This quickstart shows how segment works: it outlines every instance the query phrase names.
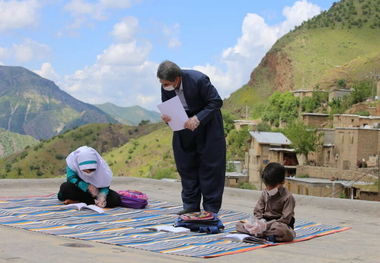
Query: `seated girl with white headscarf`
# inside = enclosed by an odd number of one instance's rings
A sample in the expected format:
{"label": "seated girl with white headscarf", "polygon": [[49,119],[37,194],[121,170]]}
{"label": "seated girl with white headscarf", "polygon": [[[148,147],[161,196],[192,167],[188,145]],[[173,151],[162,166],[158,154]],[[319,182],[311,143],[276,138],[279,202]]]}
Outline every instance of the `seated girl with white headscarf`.
{"label": "seated girl with white headscarf", "polygon": [[108,165],[95,149],[83,145],[68,155],[66,159],[67,166],[66,169],[67,181],[60,186],[60,190],[58,194],[58,199],[66,204],[81,202],[89,204],[95,204],[100,207],[112,207],[119,206],[121,202],[119,194],[109,188],[112,180],[112,172]]}

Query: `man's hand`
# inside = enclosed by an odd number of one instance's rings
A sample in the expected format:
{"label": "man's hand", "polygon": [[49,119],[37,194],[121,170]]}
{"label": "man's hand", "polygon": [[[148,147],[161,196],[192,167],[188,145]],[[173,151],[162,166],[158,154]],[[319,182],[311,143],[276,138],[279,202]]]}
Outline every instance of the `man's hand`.
{"label": "man's hand", "polygon": [[171,117],[167,115],[163,114],[162,116],[161,114],[161,119],[166,123],[170,122],[171,121]]}
{"label": "man's hand", "polygon": [[106,205],[106,196],[103,194],[99,194],[95,200],[95,204],[100,207],[104,208]]}
{"label": "man's hand", "polygon": [[88,186],[88,191],[91,195],[91,196],[95,198],[99,193],[99,192],[98,188],[91,184]]}
{"label": "man's hand", "polygon": [[192,131],[193,131],[199,126],[200,122],[195,114],[194,116],[188,119],[185,123],[185,128],[190,129]]}

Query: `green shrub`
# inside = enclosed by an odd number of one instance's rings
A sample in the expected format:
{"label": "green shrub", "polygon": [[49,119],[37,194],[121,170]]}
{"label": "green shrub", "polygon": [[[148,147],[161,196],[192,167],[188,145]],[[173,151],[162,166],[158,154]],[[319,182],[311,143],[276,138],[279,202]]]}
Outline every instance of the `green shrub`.
{"label": "green shrub", "polygon": [[239,188],[243,189],[256,190],[258,189],[253,185],[247,182],[240,182],[239,184]]}
{"label": "green shrub", "polygon": [[176,178],[176,174],[173,168],[167,167],[163,167],[156,169],[152,174],[152,178],[156,179],[171,178],[175,179]]}
{"label": "green shrub", "polygon": [[66,157],[64,155],[60,154],[56,154],[55,157],[57,160],[62,160]]}

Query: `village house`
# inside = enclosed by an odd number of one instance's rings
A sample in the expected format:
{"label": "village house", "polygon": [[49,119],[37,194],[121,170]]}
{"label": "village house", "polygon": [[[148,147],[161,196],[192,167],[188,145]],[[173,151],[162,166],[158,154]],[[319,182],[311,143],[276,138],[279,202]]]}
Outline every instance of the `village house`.
{"label": "village house", "polygon": [[329,92],[329,96],[328,101],[331,102],[335,99],[339,99],[344,97],[345,96],[350,94],[351,93],[351,89],[344,89],[334,88],[336,89],[333,89]]}
{"label": "village house", "polygon": [[294,176],[298,163],[295,151],[290,148],[291,141],[284,135],[278,132],[266,132],[250,131],[251,141],[249,150],[246,156],[246,166],[248,173],[249,182],[255,185],[258,189],[262,189],[261,173],[267,164],[271,162],[277,162],[283,164],[286,169],[287,176]]}
{"label": "village house", "polygon": [[313,90],[296,90],[292,91],[292,92],[294,96],[299,98],[302,99],[306,97],[312,97],[313,93]]}
{"label": "village house", "polygon": [[369,160],[370,156],[378,155],[380,147],[380,129],[368,128],[335,128],[335,149],[334,149],[336,156],[336,167],[340,169],[346,170],[355,169],[358,167],[358,163],[362,160]]}
{"label": "village house", "polygon": [[302,113],[301,115],[301,119],[304,124],[311,127],[318,128],[322,128],[328,126],[329,122],[329,116],[328,114],[318,113]]}
{"label": "village house", "polygon": [[256,130],[257,122],[253,120],[234,120],[234,128],[237,130],[239,130],[247,126],[249,131]]}

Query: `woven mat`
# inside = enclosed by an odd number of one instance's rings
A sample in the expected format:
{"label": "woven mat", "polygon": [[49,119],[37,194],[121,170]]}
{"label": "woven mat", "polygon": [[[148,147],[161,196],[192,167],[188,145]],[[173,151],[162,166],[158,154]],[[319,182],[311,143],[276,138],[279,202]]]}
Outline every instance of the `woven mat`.
{"label": "woven mat", "polygon": [[[86,209],[81,211],[67,208],[58,201],[55,195],[42,197],[14,198],[0,201],[0,224],[28,230],[66,237],[99,242],[135,248],[161,253],[204,258],[215,257],[243,252],[284,243],[257,245],[230,240],[223,237],[229,232],[235,230],[235,225],[237,221],[248,218],[249,214],[227,210],[220,210],[219,217],[225,226],[225,232],[220,234],[188,233],[153,232],[145,228],[165,224],[171,225],[177,217],[176,213],[183,208],[179,205],[155,200],[150,202],[146,209],[130,209],[121,207],[109,209],[105,209],[105,213],[99,214],[91,210]],[[293,242],[297,242],[346,230],[350,228],[323,224],[297,219],[295,224],[296,238]]]}

